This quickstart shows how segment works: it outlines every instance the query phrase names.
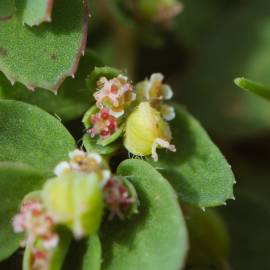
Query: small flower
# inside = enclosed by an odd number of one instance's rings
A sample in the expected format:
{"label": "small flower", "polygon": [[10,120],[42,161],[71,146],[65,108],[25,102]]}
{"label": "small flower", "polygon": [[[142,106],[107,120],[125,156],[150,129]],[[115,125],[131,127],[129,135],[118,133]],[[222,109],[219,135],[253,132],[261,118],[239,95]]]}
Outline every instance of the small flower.
{"label": "small flower", "polygon": [[92,137],[94,137],[98,135],[103,139],[105,139],[109,137],[114,133],[115,133],[118,128],[118,123],[117,118],[116,118],[112,115],[110,113],[109,109],[105,108],[103,108],[96,114],[92,115],[91,120],[93,127],[88,130]]}
{"label": "small flower", "polygon": [[32,252],[32,268],[30,269],[37,270],[47,270],[48,268],[49,260],[50,260],[48,252],[44,251],[46,250],[38,249],[33,249]]}
{"label": "small flower", "polygon": [[99,109],[105,108],[109,109],[110,114],[116,118],[123,116],[125,109],[130,103],[136,99],[136,95],[133,90],[134,90],[132,84],[129,82],[127,76],[120,75],[110,80],[105,77],[101,77],[97,83],[98,91],[94,93],[94,97],[97,101],[96,104]]}
{"label": "small flower", "polygon": [[24,201],[21,207],[20,212],[14,217],[13,222],[13,228],[16,233],[25,233],[25,240],[21,245],[26,246],[30,249],[32,257],[32,270],[46,270],[47,268],[51,253],[57,246],[59,241],[59,237],[55,230],[56,223],[53,217],[46,210],[44,206],[41,201],[35,200]]}
{"label": "small flower", "polygon": [[15,216],[13,220],[13,228],[16,233],[26,232],[26,240],[25,244],[29,245],[33,245],[34,241],[38,239],[42,240],[43,245],[48,249],[54,248],[58,242],[58,238],[57,234],[53,232],[53,228],[55,225],[54,219],[47,213],[44,207],[41,202],[37,201],[26,201],[21,205],[20,213]]}
{"label": "small flower", "polygon": [[170,121],[174,119],[176,115],[174,107],[168,105],[162,104],[159,108],[159,110],[161,114],[166,121]]}
{"label": "small flower", "polygon": [[157,148],[165,148],[169,150],[174,152],[176,151],[175,146],[170,144],[171,138],[171,131],[169,126],[167,122],[163,120],[159,112],[154,108],[153,108],[149,102],[142,102],[138,106],[133,113],[131,113],[127,120],[125,133],[125,137],[124,144],[127,150],[131,153],[135,155],[141,156],[145,156],[152,155],[152,158],[156,161],[158,160],[158,156],[156,152]]}
{"label": "small flower", "polygon": [[175,116],[175,112],[173,107],[168,105],[164,105],[164,101],[170,100],[173,96],[173,92],[170,86],[162,83],[164,79],[163,75],[159,73],[154,73],[156,74],[152,74],[149,80],[146,80],[137,84],[136,88],[138,95],[139,100],[142,101],[146,101],[150,102],[151,106],[157,109],[161,114],[164,119],[168,121],[172,120]]}
{"label": "small flower", "polygon": [[61,162],[55,167],[54,171],[55,175],[59,176],[59,175],[70,172],[71,171],[71,167],[69,163],[64,161],[62,162]]}
{"label": "small flower", "polygon": [[124,219],[125,215],[132,205],[132,204],[136,203],[137,198],[136,198],[131,194],[129,190],[122,182],[115,178],[111,178],[103,188],[105,204],[109,210],[110,214],[109,218],[113,220],[114,216],[118,216],[120,219]]}
{"label": "small flower", "polygon": [[80,172],[88,174],[89,173],[96,173],[99,179],[102,186],[107,182],[111,175],[110,170],[105,167],[102,157],[98,154],[93,152],[87,153],[83,151],[77,149],[72,152],[68,153],[70,158],[69,162],[60,162],[56,167],[54,171],[56,176],[59,176],[67,174],[73,172]]}
{"label": "small flower", "polygon": [[173,92],[170,86],[162,83],[164,79],[164,76],[160,73],[156,73],[152,74],[149,80],[146,80],[138,84],[136,87],[140,92],[141,90],[140,96],[143,95],[144,100],[150,101],[161,100],[168,100],[172,98],[173,96]]}

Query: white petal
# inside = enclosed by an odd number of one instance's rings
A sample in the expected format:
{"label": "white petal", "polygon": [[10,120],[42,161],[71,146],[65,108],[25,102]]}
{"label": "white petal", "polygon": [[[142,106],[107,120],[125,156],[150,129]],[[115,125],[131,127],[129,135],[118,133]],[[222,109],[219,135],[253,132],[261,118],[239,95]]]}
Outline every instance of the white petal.
{"label": "white petal", "polygon": [[81,219],[77,217],[76,218],[73,223],[73,227],[72,230],[75,240],[79,240],[83,238],[85,235],[84,229],[82,228]]}
{"label": "white petal", "polygon": [[174,119],[176,115],[174,107],[165,105],[163,107],[162,105],[161,112],[161,113],[164,119],[168,121],[170,121]]}
{"label": "white petal", "polygon": [[127,82],[128,81],[128,77],[121,74],[119,75],[118,76],[119,79]]}
{"label": "white petal", "polygon": [[152,146],[152,157],[154,161],[158,161],[158,156],[157,151],[156,151],[158,147],[165,148],[173,152],[176,152],[176,149],[174,145],[172,145],[167,141],[160,138],[156,138]]}
{"label": "white petal", "polygon": [[59,238],[58,235],[54,234],[56,235],[54,235],[48,239],[43,241],[43,242],[45,249],[49,250],[53,249],[57,246],[59,242]]}
{"label": "white petal", "polygon": [[159,81],[161,83],[162,82],[164,78],[163,74],[159,73],[154,73],[151,75],[150,82],[157,81]]}
{"label": "white petal", "polygon": [[164,76],[160,73],[155,73],[151,75],[150,80],[146,81],[145,82],[145,89],[144,93],[146,100],[150,100],[151,99],[150,92],[153,87],[156,86],[157,83],[161,85],[164,78]]}
{"label": "white petal", "polygon": [[102,184],[101,185],[103,186],[107,183],[111,176],[111,174],[110,170],[103,170],[103,175]]}
{"label": "white petal", "polygon": [[162,85],[162,89],[163,95],[165,100],[169,100],[173,97],[173,93],[174,94],[172,89],[169,85],[165,84]]}
{"label": "white petal", "polygon": [[98,164],[100,164],[102,162],[102,158],[99,154],[92,152],[90,153],[89,154],[88,152],[87,157],[91,159],[95,159]]}
{"label": "white petal", "polygon": [[110,115],[114,116],[115,118],[119,118],[124,115],[124,110],[117,112],[110,110]]}
{"label": "white petal", "polygon": [[67,162],[61,162],[55,167],[54,172],[56,176],[60,176],[65,170],[69,170],[70,168],[70,164]]}
{"label": "white petal", "polygon": [[69,156],[71,159],[79,156],[85,156],[85,152],[82,151],[78,149],[75,149],[75,150],[69,153]]}

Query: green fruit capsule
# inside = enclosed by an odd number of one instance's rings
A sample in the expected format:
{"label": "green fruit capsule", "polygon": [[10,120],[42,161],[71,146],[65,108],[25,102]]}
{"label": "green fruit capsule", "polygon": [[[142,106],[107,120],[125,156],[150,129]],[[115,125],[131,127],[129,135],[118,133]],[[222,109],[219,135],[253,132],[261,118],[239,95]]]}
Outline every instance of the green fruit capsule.
{"label": "green fruit capsule", "polygon": [[79,172],[71,172],[73,173],[66,174],[50,180],[43,186],[42,196],[45,206],[54,218],[57,223],[65,225],[71,229],[76,239],[77,238],[81,238],[87,235],[90,235],[94,233],[98,230],[102,218],[103,208],[103,195],[99,183],[98,177],[95,173],[89,174],[83,174]]}
{"label": "green fruit capsule", "polygon": [[156,151],[157,148],[165,148],[171,151],[176,151],[175,146],[170,144],[171,138],[171,133],[170,128],[167,122],[163,120],[159,112],[151,106],[149,102],[142,102],[128,118],[127,120],[125,134],[124,144],[127,150],[131,153],[135,155],[142,156],[147,156],[152,154],[152,158],[156,161],[158,158]]}

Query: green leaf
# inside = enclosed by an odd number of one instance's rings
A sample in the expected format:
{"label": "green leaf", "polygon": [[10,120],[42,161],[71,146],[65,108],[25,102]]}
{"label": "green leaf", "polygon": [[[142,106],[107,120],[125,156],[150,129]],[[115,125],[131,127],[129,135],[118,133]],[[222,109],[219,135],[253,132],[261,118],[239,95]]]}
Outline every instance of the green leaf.
{"label": "green leaf", "polygon": [[105,66],[107,67],[96,67],[87,78],[86,80],[86,84],[91,93],[95,92],[95,91],[97,87],[97,81],[102,77],[106,77],[107,79],[111,79],[123,73],[119,70],[114,68],[109,67]]}
{"label": "green leaf", "polygon": [[169,184],[152,166],[141,160],[126,160],[118,167],[118,174],[129,178],[137,191],[140,203],[139,214],[134,216],[129,220],[121,221],[117,220],[110,222],[106,222],[105,227],[102,231],[103,254],[104,260],[102,270],[136,270],[140,269],[155,270],[178,270],[183,268],[187,251],[188,242],[186,229],[184,219],[175,194],[172,188]]}
{"label": "green leaf", "polygon": [[233,185],[235,180],[231,168],[219,150],[214,144],[201,126],[192,116],[179,106],[175,105],[176,117],[171,124],[173,143],[176,145],[177,153],[171,153],[160,150],[160,161],[155,166],[160,169],[162,174],[169,180],[175,189],[180,199],[190,204],[204,208],[216,206],[224,204],[227,199],[233,198]]}
{"label": "green leaf", "polygon": [[83,144],[87,152],[96,152],[102,155],[110,155],[117,151],[120,148],[121,144],[122,143],[116,142],[106,146],[102,146],[98,144],[97,145],[96,139],[92,138],[89,134],[85,134],[83,137]]}
{"label": "green leaf", "polygon": [[15,11],[15,0],[1,0],[0,3],[0,20],[6,20],[11,18]]}
{"label": "green leaf", "polygon": [[[61,269],[68,251],[72,239],[72,235],[71,232],[66,229],[62,227],[58,229],[58,232],[60,240],[56,248],[54,249],[49,261],[49,264],[47,270],[59,270]],[[29,246],[27,246],[24,253],[23,262],[23,270],[32,270],[32,263],[31,250]]]}
{"label": "green leaf", "polygon": [[22,85],[17,83],[12,87],[8,80],[4,78],[4,76],[0,74],[0,92],[2,87],[3,94],[2,98],[20,100],[38,106],[52,114],[59,116],[64,121],[68,121],[80,116],[88,109],[91,104],[91,98],[90,91],[86,88],[84,80],[89,72],[94,69],[95,66],[102,66],[102,62],[99,58],[93,51],[87,50],[85,56],[81,58],[79,68],[74,79],[70,78],[66,79],[56,95],[49,91],[45,91],[42,89],[38,89],[33,92],[28,90]]}
{"label": "green leaf", "polygon": [[80,241],[73,241],[69,250],[63,269],[68,270],[100,270],[102,259],[102,255],[101,244],[99,238],[97,234],[92,234],[88,239],[84,239]]}
{"label": "green leaf", "polygon": [[42,23],[43,22],[51,22],[51,15],[53,7],[54,1],[55,0],[26,0],[24,4],[23,14],[22,19],[23,17],[23,23],[25,23],[29,25],[30,26],[38,25]]}
{"label": "green leaf", "polygon": [[187,209],[187,216],[186,220],[189,233],[190,244],[191,248],[190,249],[188,265],[193,266],[209,266],[214,265],[218,267],[228,260],[229,252],[229,236],[226,228],[221,218],[216,211],[210,210],[204,212],[200,209],[191,207]]}
{"label": "green leaf", "polygon": [[0,161],[20,161],[31,165],[47,176],[52,176],[54,168],[59,162],[68,158],[68,152],[74,150],[75,146],[75,141],[62,124],[55,118],[37,107],[21,102],[16,101],[0,100]]}
{"label": "green leaf", "polygon": [[0,201],[1,205],[0,212],[0,243],[1,247],[0,252],[0,261],[9,257],[19,246],[22,239],[22,236],[14,233],[12,227],[11,221],[14,216],[17,212],[20,204],[22,200],[26,194],[41,187],[45,179],[40,173],[28,165],[12,162],[0,162],[0,184],[1,196]]}
{"label": "green leaf", "polygon": [[23,1],[17,1],[17,13],[9,20],[0,22],[0,69],[8,77],[11,82],[19,81],[31,90],[38,87],[56,91],[66,77],[74,75],[82,52],[85,49],[88,23],[88,14],[87,1],[70,1],[60,0],[55,2],[52,23],[48,24],[43,24],[35,28],[31,28],[23,25],[21,20],[23,8]]}
{"label": "green leaf", "polygon": [[250,91],[251,92],[255,94],[268,100],[270,100],[270,86],[264,86],[263,84],[250,80],[243,78],[236,78],[235,81],[234,81],[237,86],[244,90]]}

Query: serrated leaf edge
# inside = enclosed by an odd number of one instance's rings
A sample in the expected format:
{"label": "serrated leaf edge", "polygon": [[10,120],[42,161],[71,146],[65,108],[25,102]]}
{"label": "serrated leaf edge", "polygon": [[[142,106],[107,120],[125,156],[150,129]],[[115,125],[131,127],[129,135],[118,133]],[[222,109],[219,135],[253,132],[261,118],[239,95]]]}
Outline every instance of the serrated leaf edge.
{"label": "serrated leaf edge", "polygon": [[[45,89],[52,91],[56,95],[59,88],[67,77],[71,76],[69,77],[75,78],[75,74],[78,69],[80,60],[80,57],[84,55],[86,47],[87,42],[88,30],[88,22],[90,15],[89,6],[87,0],[83,0],[82,2],[84,6],[84,10],[83,25],[82,33],[81,44],[77,53],[76,54],[74,62],[69,71],[62,75],[54,85],[53,84],[51,88],[47,88]],[[1,70],[9,81],[13,85],[17,82],[14,76],[10,74],[9,73],[5,68],[1,67]],[[43,87],[29,83],[28,84],[20,81],[17,81],[22,84],[29,90],[34,91],[36,88]]]}

